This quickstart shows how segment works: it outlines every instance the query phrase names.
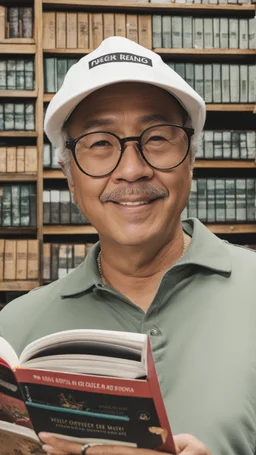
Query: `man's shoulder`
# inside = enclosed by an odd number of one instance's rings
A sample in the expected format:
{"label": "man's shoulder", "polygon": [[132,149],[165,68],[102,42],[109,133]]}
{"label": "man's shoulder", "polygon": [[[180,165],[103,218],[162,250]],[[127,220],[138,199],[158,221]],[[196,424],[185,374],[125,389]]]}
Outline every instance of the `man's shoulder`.
{"label": "man's shoulder", "polygon": [[58,299],[61,299],[61,280],[59,280],[47,285],[35,288],[29,292],[13,300],[9,303],[3,309],[0,313],[0,328],[6,320],[13,318],[17,319],[18,315],[21,314],[25,317],[32,311],[34,315],[47,301],[47,305],[51,301],[57,302]]}
{"label": "man's shoulder", "polygon": [[239,260],[245,260],[245,261],[256,265],[256,250],[250,248],[249,246],[245,245],[240,245],[231,243],[227,241],[223,241],[227,246],[229,248],[229,252],[234,260],[238,259]]}

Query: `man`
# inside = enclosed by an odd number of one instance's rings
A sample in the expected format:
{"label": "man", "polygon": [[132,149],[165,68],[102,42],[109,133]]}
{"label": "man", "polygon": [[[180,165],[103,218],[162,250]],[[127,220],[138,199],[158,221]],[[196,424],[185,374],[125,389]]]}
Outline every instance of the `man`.
{"label": "man", "polygon": [[[149,333],[151,339],[158,375],[178,454],[187,455],[254,455],[256,447],[256,404],[255,393],[256,379],[255,294],[256,258],[254,253],[225,243],[213,235],[197,219],[181,222],[181,214],[188,200],[192,178],[195,149],[205,120],[205,104],[198,94],[154,53],[124,38],[112,37],[102,42],[98,49],[82,59],[69,70],[62,87],[50,103],[45,120],[45,129],[49,138],[59,149],[60,161],[76,204],[99,232],[100,242],[91,249],[84,263],[68,276],[12,302],[1,312],[0,323],[1,333],[19,353],[30,342],[44,335],[61,330],[77,328],[94,328]],[[152,451],[111,446],[83,447],[79,444],[59,440],[47,434],[40,434],[45,451],[53,455],[81,454],[92,455],[151,455]],[[26,328],[17,326],[19,317],[26,321]]]}

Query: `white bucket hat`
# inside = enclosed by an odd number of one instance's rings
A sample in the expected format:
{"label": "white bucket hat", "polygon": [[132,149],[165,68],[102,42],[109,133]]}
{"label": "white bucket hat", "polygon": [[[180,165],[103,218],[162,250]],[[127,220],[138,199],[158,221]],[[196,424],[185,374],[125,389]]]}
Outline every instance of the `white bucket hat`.
{"label": "white bucket hat", "polygon": [[105,86],[121,82],[138,82],[150,84],[163,88],[177,98],[189,115],[196,136],[202,131],[204,125],[206,112],[204,100],[178,74],[162,61],[161,57],[154,52],[126,38],[113,36],[104,40],[97,49],[82,58],[70,68],[61,87],[51,101],[46,112],[44,125],[46,134],[52,143],[57,147],[61,145],[61,131],[64,123],[78,104],[91,93]]}

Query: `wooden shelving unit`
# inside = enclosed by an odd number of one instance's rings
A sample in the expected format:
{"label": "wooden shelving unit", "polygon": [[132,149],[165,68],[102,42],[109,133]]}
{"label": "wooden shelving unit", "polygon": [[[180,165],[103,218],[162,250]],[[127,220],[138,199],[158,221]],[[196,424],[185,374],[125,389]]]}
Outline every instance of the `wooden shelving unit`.
{"label": "wooden shelving unit", "polygon": [[[136,11],[150,12],[152,13],[156,11],[175,11],[196,14],[208,11],[211,15],[214,12],[227,12],[235,14],[245,14],[255,10],[254,5],[242,4],[244,5],[226,4],[217,5],[213,4],[182,4],[171,2],[173,3],[153,3],[125,2],[116,2],[105,0],[88,1],[84,0],[72,0],[72,8],[75,9],[97,9],[101,11],[105,11],[111,9],[118,11],[122,10],[129,11],[131,10]],[[44,9],[53,9],[57,10],[70,8],[71,4],[69,0],[43,0]]]}
{"label": "wooden shelving unit", "polygon": [[18,182],[30,182],[37,181],[37,173],[9,173],[11,172],[4,174],[0,173],[0,183],[3,182],[11,182],[9,181]]}
{"label": "wooden shelving unit", "polygon": [[0,97],[3,98],[37,98],[37,91],[35,90],[0,90]]}
{"label": "wooden shelving unit", "polygon": [[206,225],[213,233],[218,234],[256,234],[256,225],[255,223],[253,224],[206,224]]}
{"label": "wooden shelving unit", "polygon": [[9,54],[14,55],[19,54],[25,54],[27,55],[36,53],[36,45],[34,44],[19,44],[2,42],[0,44],[0,54]]}
{"label": "wooden shelving unit", "polygon": [[10,131],[6,130],[4,131],[0,131],[0,137],[19,138],[32,138],[32,137],[36,138],[38,135],[37,131]]}
{"label": "wooden shelving unit", "polygon": [[[0,142],[12,141],[18,145],[20,140],[23,145],[27,139],[29,144],[36,144],[38,152],[38,171],[34,173],[12,173],[0,174],[0,183],[13,182],[35,182],[37,189],[37,228],[4,228],[0,228],[1,236],[9,238],[31,238],[39,240],[41,259],[44,240],[47,236],[47,241],[60,242],[62,237],[66,238],[70,237],[70,243],[74,242],[76,238],[83,235],[87,242],[97,234],[96,229],[89,225],[43,225],[43,188],[63,186],[66,178],[60,169],[43,169],[43,150],[44,144],[43,121],[45,105],[50,102],[54,95],[53,93],[44,93],[44,70],[43,65],[44,57],[71,57],[78,58],[94,49],[59,48],[43,49],[43,11],[85,12],[140,13],[149,15],[158,14],[203,16],[232,17],[250,18],[254,15],[256,6],[247,4],[216,4],[148,3],[101,0],[29,0],[25,3],[34,7],[34,38],[10,38],[0,41],[0,57],[5,58],[33,58],[35,66],[35,90],[0,90],[0,96],[4,101],[12,99],[20,103],[22,99],[35,101],[36,125],[35,131],[0,131]],[[154,50],[166,60],[174,58],[178,61],[193,61],[214,62],[214,58],[219,62],[253,62],[256,51],[251,49],[177,49],[155,48]],[[204,174],[218,172],[237,173],[241,171],[242,175],[252,174],[256,167],[256,156],[254,161],[210,160],[197,160],[194,167]],[[237,115],[240,119],[256,113],[256,104],[240,104],[207,104],[207,109],[211,117],[218,118],[222,112],[232,117]],[[244,224],[232,224],[207,224],[207,228],[219,236],[232,234],[239,235],[256,234],[256,223]],[[33,281],[0,281],[0,291],[20,290],[27,291],[42,284],[42,261],[40,260],[39,280]],[[0,5],[11,6],[17,6],[17,0],[0,0]],[[233,129],[240,128],[240,124],[236,123]]]}
{"label": "wooden shelving unit", "polygon": [[72,225],[74,226],[66,225],[44,225],[43,228],[43,234],[46,235],[69,235],[86,234],[97,234],[96,230],[93,226],[89,225]]}
{"label": "wooden shelving unit", "polygon": [[41,283],[38,281],[25,281],[9,280],[11,281],[6,281],[0,282],[0,291],[29,291],[39,286],[40,286]]}

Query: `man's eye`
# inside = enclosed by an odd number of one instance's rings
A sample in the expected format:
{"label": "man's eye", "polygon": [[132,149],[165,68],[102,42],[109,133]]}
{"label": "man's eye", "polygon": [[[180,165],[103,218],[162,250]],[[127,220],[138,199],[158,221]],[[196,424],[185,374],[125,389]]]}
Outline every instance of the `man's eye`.
{"label": "man's eye", "polygon": [[153,136],[148,139],[150,141],[162,141],[167,140],[163,137],[161,136]]}
{"label": "man's eye", "polygon": [[111,145],[108,141],[102,140],[103,141],[99,141],[92,144],[92,147],[110,147]]}

